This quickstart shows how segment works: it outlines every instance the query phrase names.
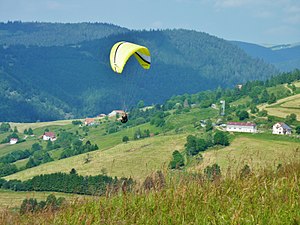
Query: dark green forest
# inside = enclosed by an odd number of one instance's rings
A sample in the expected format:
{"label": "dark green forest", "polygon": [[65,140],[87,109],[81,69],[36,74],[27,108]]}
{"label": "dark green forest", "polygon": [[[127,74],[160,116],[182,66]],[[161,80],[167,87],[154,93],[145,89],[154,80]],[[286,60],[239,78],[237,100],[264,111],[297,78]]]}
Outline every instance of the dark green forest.
{"label": "dark green forest", "polygon": [[75,44],[83,41],[99,39],[117,33],[123,33],[129,31],[127,28],[123,28],[112,24],[102,23],[91,23],[87,22],[77,23],[55,23],[33,22],[10,21],[6,23],[0,22],[0,45],[16,45],[21,44],[27,46],[61,46],[69,44]]}
{"label": "dark green forest", "polygon": [[84,176],[78,175],[75,169],[72,169],[69,174],[63,173],[57,173],[40,175],[36,176],[31,179],[24,181],[17,180],[13,180],[7,181],[3,179],[0,179],[0,188],[4,189],[8,189],[16,191],[51,191],[60,192],[81,194],[90,195],[103,195],[107,189],[109,184],[112,190],[115,189],[117,190],[123,182],[127,182],[130,186],[134,181],[130,178],[123,178],[111,177],[104,175],[88,176]]}
{"label": "dark green forest", "polygon": [[[159,103],[160,104],[172,96],[186,93],[190,94],[219,87],[233,87],[238,84],[251,80],[264,80],[279,72],[274,67],[260,60],[252,58],[239,48],[227,41],[201,32],[180,29],[172,30],[128,31],[109,24],[99,24],[98,30],[103,32],[102,37],[92,37],[93,26],[98,24],[80,24],[67,27],[69,30],[76,29],[86,32],[86,38],[82,43],[79,37],[76,41],[72,35],[65,34],[65,42],[60,44],[51,39],[54,34],[50,32],[48,44],[42,44],[40,36],[47,27],[59,27],[60,24],[18,23],[0,24],[0,31],[5,30],[13,36],[13,28],[19,32],[22,27],[22,32],[31,34],[30,38],[25,35],[20,35],[16,41],[8,44],[3,42],[3,34],[0,38],[2,45],[0,52],[0,121],[12,121],[21,122],[44,121],[92,116],[102,113],[107,113],[114,109],[128,109],[140,100],[144,100],[146,105]],[[130,58],[121,76],[113,73],[109,64],[109,55],[110,49],[114,43],[121,40],[125,40],[147,46],[151,53],[151,70],[142,70],[134,58]],[[36,29],[39,25],[44,27],[42,31],[30,31]],[[109,36],[108,28],[115,31]],[[62,29],[67,24],[61,24],[61,28],[55,29]],[[26,42],[35,40],[35,44]]]}

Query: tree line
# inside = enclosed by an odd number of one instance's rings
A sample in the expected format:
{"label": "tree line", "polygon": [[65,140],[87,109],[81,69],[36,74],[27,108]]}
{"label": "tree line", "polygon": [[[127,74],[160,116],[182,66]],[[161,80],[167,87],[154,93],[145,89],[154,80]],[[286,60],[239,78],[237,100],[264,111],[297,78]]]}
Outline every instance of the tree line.
{"label": "tree line", "polygon": [[30,179],[25,181],[15,180],[11,180],[7,181],[3,179],[0,179],[0,188],[4,189],[8,189],[16,191],[48,191],[70,193],[90,195],[104,195],[108,187],[112,189],[117,189],[125,182],[128,187],[133,184],[133,180],[130,178],[123,178],[112,177],[105,175],[88,176],[84,176],[77,174],[76,170],[72,169],[70,173],[61,173],[61,172],[50,174],[44,174],[36,176]]}

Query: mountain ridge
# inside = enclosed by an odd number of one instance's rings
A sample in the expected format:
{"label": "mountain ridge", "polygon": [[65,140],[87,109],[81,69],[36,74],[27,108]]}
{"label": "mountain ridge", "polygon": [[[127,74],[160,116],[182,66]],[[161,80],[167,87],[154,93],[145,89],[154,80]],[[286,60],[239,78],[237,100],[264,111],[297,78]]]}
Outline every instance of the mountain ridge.
{"label": "mountain ridge", "polygon": [[[267,62],[272,64],[277,68],[282,71],[290,71],[295,69],[300,68],[300,45],[295,43],[293,46],[293,44],[281,45],[266,47],[259,45],[251,43],[244,42],[238,41],[232,41],[230,42],[236,45],[242,49],[248,54],[253,57],[262,59]],[[285,47],[280,47],[280,46],[284,46]]]}

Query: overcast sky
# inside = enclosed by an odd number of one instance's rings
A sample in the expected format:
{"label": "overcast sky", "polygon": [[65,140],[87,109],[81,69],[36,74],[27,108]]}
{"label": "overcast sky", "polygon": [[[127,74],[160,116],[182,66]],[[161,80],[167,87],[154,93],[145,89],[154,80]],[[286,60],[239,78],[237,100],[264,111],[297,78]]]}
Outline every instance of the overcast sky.
{"label": "overcast sky", "polygon": [[212,35],[229,40],[237,40],[260,44],[283,44],[300,42],[300,0],[0,0],[0,21],[3,22],[19,20],[24,21],[65,22],[103,22],[112,23],[124,27],[132,29],[147,29],[183,28],[206,32]]}

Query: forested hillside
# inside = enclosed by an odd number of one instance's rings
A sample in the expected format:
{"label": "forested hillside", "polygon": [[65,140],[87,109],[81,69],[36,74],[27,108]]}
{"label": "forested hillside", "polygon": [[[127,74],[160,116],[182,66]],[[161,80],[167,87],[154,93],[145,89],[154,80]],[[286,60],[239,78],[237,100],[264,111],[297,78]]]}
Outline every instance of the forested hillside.
{"label": "forested hillside", "polygon": [[[129,31],[124,33],[116,32],[112,35],[96,40],[60,46],[39,46],[39,42],[36,46],[12,45],[1,45],[0,54],[1,91],[1,110],[0,121],[39,121],[87,116],[94,116],[102,112],[106,113],[115,108],[128,108],[142,99],[146,104],[161,103],[173,95],[188,93],[194,93],[204,90],[213,89],[219,87],[231,87],[249,80],[258,79],[263,80],[278,72],[274,67],[260,60],[251,58],[243,51],[228,41],[200,32],[185,30],[163,30],[159,31]],[[121,76],[112,72],[109,63],[109,53],[113,44],[121,39],[147,46],[150,50],[152,59],[150,70],[142,70],[134,58],[130,59]],[[64,43],[72,43],[71,39]]]}

